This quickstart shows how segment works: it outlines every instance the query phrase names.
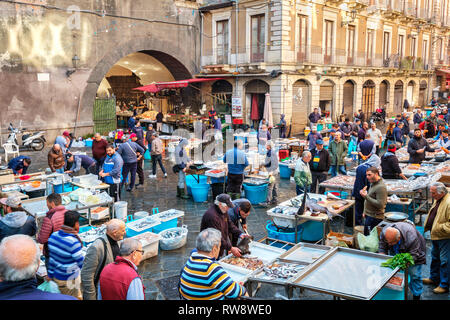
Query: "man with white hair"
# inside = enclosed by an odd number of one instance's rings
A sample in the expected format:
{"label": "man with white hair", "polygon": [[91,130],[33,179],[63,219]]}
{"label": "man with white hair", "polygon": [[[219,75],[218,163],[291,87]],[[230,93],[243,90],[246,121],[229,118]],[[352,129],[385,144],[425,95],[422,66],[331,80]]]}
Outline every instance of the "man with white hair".
{"label": "man with white hair", "polygon": [[297,160],[295,168],[294,178],[296,185],[296,191],[297,195],[301,194],[301,193],[310,191],[310,186],[312,183],[312,176],[310,168],[308,163],[310,162],[311,158],[311,152],[305,150],[302,154],[301,158]]}
{"label": "man with white hair", "polygon": [[246,289],[233,280],[215,260],[219,257],[222,237],[221,232],[213,228],[207,228],[199,233],[196,240],[196,247],[197,251],[192,254],[183,268],[180,276],[179,291],[181,298],[189,300],[222,300],[225,298],[234,299],[247,294]]}
{"label": "man with white hair", "polygon": [[115,261],[116,258],[119,254],[119,250],[118,241],[122,240],[125,234],[126,230],[125,222],[118,219],[111,219],[106,226],[106,234],[103,236],[95,240],[89,247],[87,251],[81,272],[81,277],[83,296],[83,300],[96,300],[97,286],[101,271],[103,270],[104,266]]}
{"label": "man with white hair", "polygon": [[227,212],[229,208],[234,208],[231,198],[228,194],[221,194],[216,197],[214,204],[204,213],[201,222],[200,231],[210,228],[214,228],[220,231],[222,235],[219,257],[231,252],[234,256],[241,257],[241,252],[237,247],[233,247],[230,239],[230,235],[236,237],[242,238],[246,235],[234,225]]}
{"label": "man with white hair", "polygon": [[30,237],[26,235],[13,235],[3,239],[0,244],[0,300],[77,300],[74,297],[66,295],[47,292],[37,289],[36,272],[40,263],[40,249],[34,240]]}
{"label": "man with white hair", "polygon": [[144,251],[142,249],[142,245],[138,240],[131,238],[126,238],[122,243],[120,247],[120,254],[113,263],[108,264],[101,273],[99,281],[98,294],[98,300],[145,300],[145,296],[143,282],[137,271],[137,268],[141,262]]}
{"label": "man with white hair", "polygon": [[430,210],[424,225],[424,232],[430,231],[432,244],[430,272],[430,278],[424,279],[422,283],[430,285],[439,285],[432,291],[437,294],[449,293],[450,261],[450,196],[446,187],[442,182],[436,182],[430,185],[430,192],[434,202]]}
{"label": "man with white hair", "polygon": [[420,300],[420,297],[423,291],[422,274],[422,266],[426,264],[426,242],[424,238],[416,228],[414,224],[411,221],[407,220],[404,222],[399,222],[386,226],[383,230],[380,236],[379,249],[379,253],[393,255],[400,253],[410,253],[414,260],[414,265],[409,267],[408,272],[411,279],[408,286],[413,294],[413,300]]}

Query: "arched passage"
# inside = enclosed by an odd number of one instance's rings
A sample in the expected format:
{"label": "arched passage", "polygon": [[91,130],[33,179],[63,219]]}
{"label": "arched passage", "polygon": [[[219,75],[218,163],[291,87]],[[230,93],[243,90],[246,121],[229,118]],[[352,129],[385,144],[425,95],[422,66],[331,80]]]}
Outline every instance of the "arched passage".
{"label": "arched passage", "polygon": [[379,88],[379,107],[383,107],[389,102],[389,98],[390,84],[387,80],[384,80],[380,83]]}
{"label": "arched passage", "polygon": [[259,80],[251,80],[245,84],[246,108],[247,109],[246,114],[250,115],[250,120],[254,121],[254,128],[258,128],[259,121],[263,118],[265,98],[265,94],[270,92],[270,87],[265,81]]}
{"label": "arched passage", "polygon": [[292,125],[291,132],[293,134],[297,134],[303,131],[307,123],[307,117],[311,111],[310,104],[310,85],[307,81],[303,80],[297,80],[293,85],[292,115],[291,121]]}
{"label": "arched passage", "polygon": [[368,80],[363,84],[362,101],[362,110],[366,115],[370,115],[375,109],[375,84],[372,80]]}
{"label": "arched passage", "polygon": [[344,83],[343,92],[343,114],[347,117],[351,117],[353,113],[354,107],[354,101],[355,85],[353,81],[352,80],[348,80]]}
{"label": "arched passage", "polygon": [[212,84],[211,89],[214,108],[217,113],[222,113],[231,114],[231,107],[233,87],[228,81],[224,80],[218,80]]}
{"label": "arched passage", "polygon": [[81,97],[79,114],[93,114],[93,107],[99,87],[105,76],[118,61],[127,56],[134,53],[143,53],[150,56],[166,67],[175,80],[189,79],[194,74],[199,71],[197,66],[195,54],[178,45],[176,42],[164,41],[155,38],[145,37],[137,37],[133,39],[116,46],[115,50],[111,50],[104,56],[99,59],[90,73],[85,87],[81,91]]}
{"label": "arched passage", "polygon": [[411,106],[412,105],[417,101],[414,101],[414,95],[415,85],[416,85],[414,81],[412,80],[408,83],[406,95],[406,98]]}
{"label": "arched passage", "polygon": [[319,105],[321,112],[325,113],[329,117],[333,118],[333,105],[335,90],[335,83],[330,80],[324,80],[321,84],[320,86]]}
{"label": "arched passage", "polygon": [[419,97],[418,106],[421,107],[422,107],[426,105],[426,98],[427,82],[424,80],[423,79],[420,83],[419,88]]}
{"label": "arched passage", "polygon": [[403,82],[400,80],[399,80],[395,83],[394,90],[394,104],[393,111],[395,115],[400,113],[402,112],[403,98]]}

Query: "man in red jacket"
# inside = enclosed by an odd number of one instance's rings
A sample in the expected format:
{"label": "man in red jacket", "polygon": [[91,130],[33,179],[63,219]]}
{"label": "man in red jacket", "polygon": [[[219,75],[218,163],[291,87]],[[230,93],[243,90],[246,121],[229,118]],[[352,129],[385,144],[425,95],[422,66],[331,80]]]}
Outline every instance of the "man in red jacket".
{"label": "man in red jacket", "polygon": [[117,256],[115,262],[107,265],[100,274],[98,289],[98,300],[145,300],[144,286],[141,278],[137,272],[137,267],[142,259],[143,252],[142,245],[139,241],[131,238],[127,238],[123,240],[120,249],[120,256]]}
{"label": "man in red jacket", "polygon": [[48,195],[46,200],[47,202],[47,206],[49,210],[43,220],[42,226],[40,231],[37,237],[37,242],[44,245],[43,252],[45,259],[45,264],[47,268],[49,260],[48,241],[49,238],[53,232],[59,231],[64,222],[64,215],[67,210],[65,208],[62,204],[62,199],[59,193],[53,193]]}
{"label": "man in red jacket", "polygon": [[96,173],[98,174],[103,165],[103,163],[106,157],[106,147],[108,146],[108,142],[104,139],[102,139],[101,135],[98,133],[96,133],[92,144],[92,150],[93,158],[95,159],[96,163]]}

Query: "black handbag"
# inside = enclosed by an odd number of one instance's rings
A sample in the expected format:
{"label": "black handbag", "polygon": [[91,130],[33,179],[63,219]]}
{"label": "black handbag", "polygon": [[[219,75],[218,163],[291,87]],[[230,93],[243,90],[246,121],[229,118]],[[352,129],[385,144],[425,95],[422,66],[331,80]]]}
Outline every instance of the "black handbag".
{"label": "black handbag", "polygon": [[179,165],[177,164],[172,167],[173,173],[175,173],[175,174],[179,172],[181,169]]}

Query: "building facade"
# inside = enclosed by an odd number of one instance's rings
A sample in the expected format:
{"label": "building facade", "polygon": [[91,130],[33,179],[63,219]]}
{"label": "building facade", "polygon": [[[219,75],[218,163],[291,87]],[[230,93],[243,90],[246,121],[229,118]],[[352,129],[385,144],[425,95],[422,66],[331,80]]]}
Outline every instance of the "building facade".
{"label": "building facade", "polygon": [[308,124],[307,117],[314,107],[319,107],[337,121],[342,114],[350,117],[361,108],[368,116],[378,107],[386,106],[388,115],[394,115],[402,111],[405,100],[413,107],[427,104],[432,95],[433,90],[439,86],[442,92],[446,89],[445,81],[450,62],[450,0],[240,0],[236,1],[207,1],[201,9],[201,75],[225,78],[220,82],[204,88],[207,104],[216,104],[232,97],[240,97],[242,101],[244,122],[248,123],[258,115],[252,108],[258,106],[260,118],[266,93],[270,94],[275,124],[281,114],[285,114],[292,134],[301,133]]}

